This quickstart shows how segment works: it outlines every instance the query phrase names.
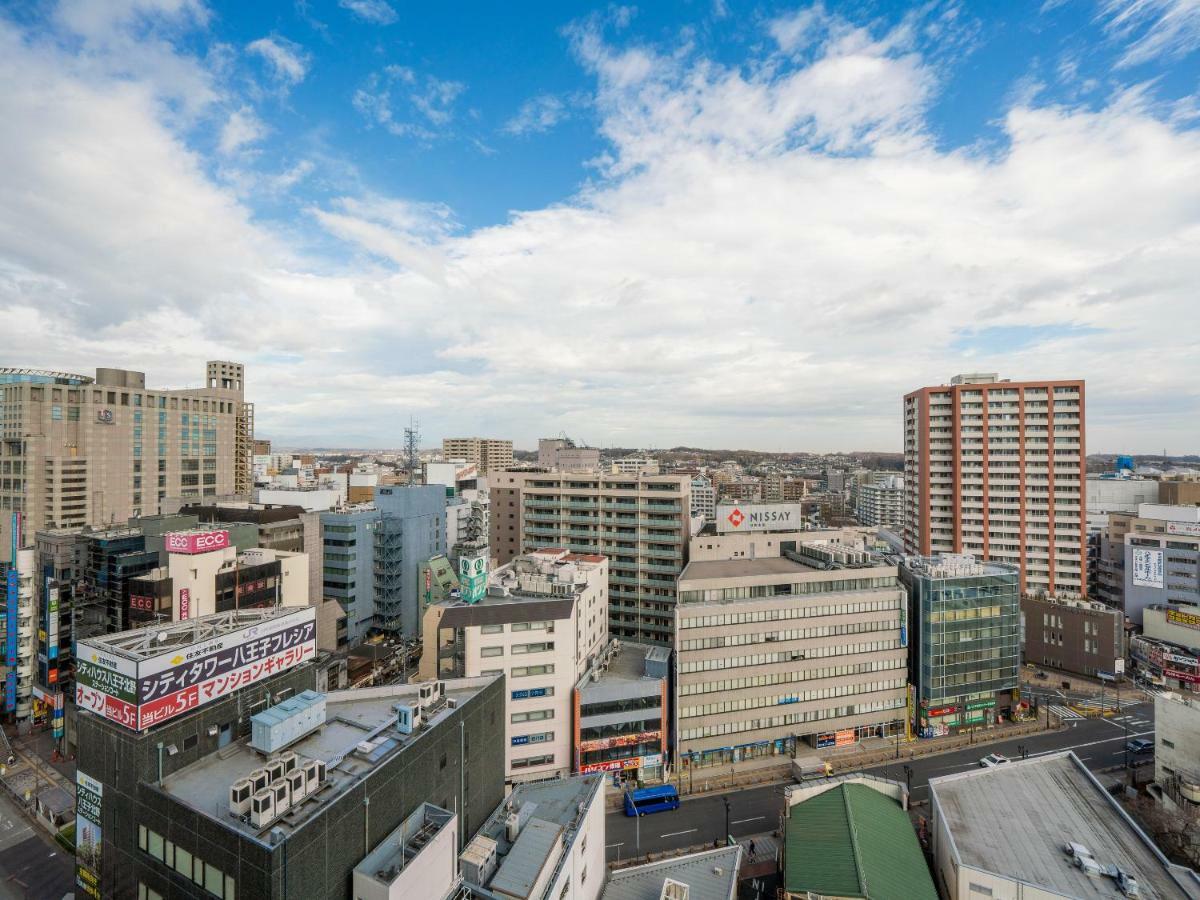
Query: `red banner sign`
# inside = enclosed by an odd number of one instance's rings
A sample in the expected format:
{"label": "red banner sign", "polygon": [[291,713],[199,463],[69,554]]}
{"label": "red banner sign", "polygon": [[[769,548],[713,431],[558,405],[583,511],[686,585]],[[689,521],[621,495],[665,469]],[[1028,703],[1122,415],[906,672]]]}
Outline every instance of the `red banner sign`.
{"label": "red banner sign", "polygon": [[165,537],[165,546],[168,553],[187,554],[198,554],[223,549],[230,546],[230,536],[228,531],[201,531],[168,533]]}

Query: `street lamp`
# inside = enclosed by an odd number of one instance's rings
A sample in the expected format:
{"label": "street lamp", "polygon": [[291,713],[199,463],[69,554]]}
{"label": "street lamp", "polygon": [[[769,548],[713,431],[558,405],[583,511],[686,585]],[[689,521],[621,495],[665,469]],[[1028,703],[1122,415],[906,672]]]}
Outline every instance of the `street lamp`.
{"label": "street lamp", "polygon": [[730,811],[731,807],[728,797],[724,797],[725,815],[725,834],[726,846],[730,845],[732,839],[730,831]]}

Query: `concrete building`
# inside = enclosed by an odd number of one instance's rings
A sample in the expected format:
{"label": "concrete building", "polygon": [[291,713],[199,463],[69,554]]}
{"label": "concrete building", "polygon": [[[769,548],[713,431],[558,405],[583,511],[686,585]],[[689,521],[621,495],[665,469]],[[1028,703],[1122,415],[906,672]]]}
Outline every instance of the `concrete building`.
{"label": "concrete building", "polygon": [[660,464],[658,460],[646,455],[636,454],[610,461],[610,474],[630,476],[650,476],[660,474]]}
{"label": "concrete building", "polygon": [[914,696],[914,724],[921,737],[934,737],[953,733],[959,728],[980,725],[990,726],[1013,714],[1019,698],[1019,669],[1021,658],[1019,574],[1016,567],[997,563],[977,563],[973,556],[906,557],[899,574],[908,593],[911,648],[909,674]]}
{"label": "concrete building", "polygon": [[526,480],[532,472],[505,470],[487,475],[487,481],[490,504],[489,535],[488,544],[493,567],[503,566],[523,552],[523,510],[522,491]]}
{"label": "concrete building", "polygon": [[446,554],[445,490],[441,485],[379,486],[374,504],[321,513],[324,563],[323,582],[324,596],[338,601],[347,615],[348,643],[355,644],[374,631],[419,639],[420,634],[422,566],[433,557]]}
{"label": "concrete building", "polygon": [[612,872],[601,896],[601,900],[675,900],[680,897],[689,900],[736,900],[744,861],[743,847],[739,844],[678,856],[669,856],[658,861],[617,869]]}
{"label": "concrete building", "polygon": [[701,518],[706,522],[712,522],[715,516],[716,491],[710,478],[702,475],[696,475],[691,482],[691,516]]}
{"label": "concrete building", "polygon": [[299,487],[289,488],[281,487],[261,488],[256,491],[256,500],[259,505],[276,507],[285,506],[297,506],[308,512],[321,512],[334,509],[347,502],[347,491],[336,487]]}
{"label": "concrete building", "polygon": [[1200,648],[1187,644],[1179,644],[1151,637],[1145,634],[1133,634],[1129,640],[1129,661],[1136,673],[1150,683],[1183,692],[1200,692]]}
{"label": "concrete building", "polygon": [[[198,707],[138,731],[95,711],[89,701],[79,712],[77,880],[84,894],[97,897],[279,898],[313,896],[351,899],[356,869],[433,797],[441,810],[456,810],[463,838],[484,822],[504,796],[500,744],[503,679],[477,679],[426,685],[402,685],[320,694],[313,693],[314,668],[303,661],[280,664],[239,688],[201,689]],[[96,648],[100,659],[94,682],[111,690],[121,690],[119,673],[103,668],[108,662],[144,673],[133,681],[159,685],[163,678],[144,672],[161,653],[155,642],[115,635]],[[248,628],[269,626],[269,619],[251,623],[245,610],[238,619],[218,617],[189,625],[244,648]],[[171,652],[196,655],[206,647],[176,624],[163,632]],[[311,649],[311,627],[307,644],[294,644],[283,655]]]}
{"label": "concrete building", "polygon": [[[867,551],[874,530],[868,528],[854,527],[826,529],[808,529],[790,526],[789,522],[800,517],[796,515],[782,523],[782,527],[775,528],[776,520],[772,519],[761,527],[747,528],[748,515],[739,530],[722,532],[713,526],[708,526],[690,538],[688,561],[707,561],[743,558],[753,559],[779,557],[796,550],[803,542],[822,542],[839,546],[849,550]],[[766,508],[785,509],[779,506],[773,507]]]}
{"label": "concrete building", "polygon": [[1113,512],[1136,513],[1139,505],[1143,503],[1158,503],[1160,494],[1160,481],[1139,477],[1120,477],[1108,473],[1100,474],[1088,474],[1086,480],[1086,510],[1089,529],[1103,528],[1107,523],[1108,514]]}
{"label": "concrete building", "polygon": [[[485,900],[594,900],[600,896],[605,883],[605,828],[603,776],[592,775],[517,786],[510,797],[500,804],[461,854],[460,863],[467,897]],[[442,896],[427,888],[420,897]]]}
{"label": "concrete building", "polygon": [[482,438],[444,438],[442,444],[443,458],[449,460],[463,460],[478,467],[478,471],[483,474],[504,469],[513,466],[513,442],[509,440]]}
{"label": "concrete building", "polygon": [[235,362],[208,362],[205,387],[193,389],[147,389],[143,372],[98,368],[95,377],[28,369],[0,368],[0,548],[11,545],[10,512],[22,512],[26,537],[44,529],[120,524],[132,516],[158,514],[165,499],[173,497],[196,498],[250,494],[254,407],[244,400],[244,368]]}
{"label": "concrete building", "polygon": [[1124,555],[1124,586],[1122,602],[1125,615],[1135,624],[1142,624],[1144,611],[1148,606],[1200,605],[1200,507],[1141,504],[1136,517],[1114,514],[1110,516],[1109,540],[1122,538]]}
{"label": "concrete building", "polygon": [[1067,844],[1080,844],[1097,866],[1113,866],[1135,878],[1142,896],[1170,900],[1194,900],[1200,896],[1200,880],[1192,870],[1171,863],[1080,760],[1069,751],[929,779],[931,844],[935,880],[942,896],[955,900],[977,900],[981,898],[1056,898],[1121,897],[1116,882],[1072,863]]}
{"label": "concrete building", "polygon": [[1180,647],[1200,647],[1200,605],[1177,604],[1170,606],[1153,606],[1144,608],[1142,632],[1145,637],[1173,644]]}
{"label": "concrete building", "polygon": [[851,744],[864,737],[889,736],[904,731],[907,677],[906,600],[895,565],[885,565],[868,555],[813,541],[783,556],[690,562],[679,580],[679,604],[676,610],[676,642],[674,716],[680,767],[735,766],[743,760],[795,752],[801,743],[820,749]]}
{"label": "concrete building", "polygon": [[1154,699],[1155,713],[1154,722],[1155,738],[1154,761],[1156,795],[1168,809],[1177,810],[1192,818],[1200,817],[1200,696],[1173,693],[1156,695]]}
{"label": "concrete building", "polygon": [[905,509],[904,535],[906,552],[917,555],[971,554],[983,560],[1019,566],[1022,592],[1086,596],[1086,524],[1083,507],[1086,459],[1084,382],[1080,381],[1014,382],[1000,380],[996,374],[955,375],[950,385],[921,388],[904,397]]}
{"label": "concrete building", "polygon": [[1189,480],[1174,478],[1164,478],[1158,482],[1159,490],[1158,503],[1164,505],[1200,505],[1200,480],[1193,479]]}
{"label": "concrete building", "polygon": [[574,688],[582,676],[590,670],[607,644],[607,561],[602,557],[574,554],[561,550],[544,550],[520,557],[489,575],[487,595],[475,603],[455,602],[430,606],[423,615],[423,650],[419,672],[423,679],[506,675],[508,688],[505,710],[505,777],[513,783],[570,775],[574,767],[575,723]]}
{"label": "concrete building", "polygon": [[604,772],[619,773],[619,779],[630,783],[662,781],[668,751],[669,705],[668,693],[670,652],[667,648],[612,641],[574,687],[574,708],[579,711],[574,730],[574,770],[581,773]]}
{"label": "concrete building", "polygon": [[1124,621],[1121,610],[1093,601],[1026,596],[1021,599],[1022,631],[1024,635],[1024,660],[1029,664],[1083,675],[1094,678],[1101,673],[1114,675],[1123,673],[1125,660]]}
{"label": "concrete building", "polygon": [[879,477],[858,486],[856,499],[855,516],[862,525],[887,527],[902,526],[904,506],[904,480],[902,475],[883,473],[876,473]]}
{"label": "concrete building", "polygon": [[676,577],[682,569],[690,528],[690,478],[680,475],[631,476],[582,473],[523,473],[521,487],[523,550],[560,546],[574,552],[605,555],[609,560],[609,632],[616,638],[666,645],[671,644]]}
{"label": "concrete building", "polygon": [[538,467],[563,472],[598,472],[600,468],[600,451],[595,448],[577,446],[570,438],[539,438],[538,451]]}

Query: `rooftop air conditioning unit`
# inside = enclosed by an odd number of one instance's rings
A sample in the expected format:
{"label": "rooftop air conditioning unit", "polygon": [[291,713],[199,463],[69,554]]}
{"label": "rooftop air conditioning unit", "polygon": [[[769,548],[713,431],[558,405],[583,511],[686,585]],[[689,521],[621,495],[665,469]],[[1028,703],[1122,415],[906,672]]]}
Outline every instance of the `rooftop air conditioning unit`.
{"label": "rooftop air conditioning unit", "polygon": [[229,812],[236,817],[240,817],[249,812],[251,804],[251,796],[254,792],[254,787],[249,779],[242,779],[231,785],[229,796]]}
{"label": "rooftop air conditioning unit", "polygon": [[311,795],[317,791],[325,780],[326,771],[324,762],[319,760],[313,760],[305,764],[303,768],[306,783],[305,788],[306,795]]}
{"label": "rooftop air conditioning unit", "polygon": [[290,809],[291,805],[290,787],[286,780],[282,779],[274,782],[269,786],[268,790],[272,791],[274,795],[275,809],[276,816],[282,816]]}
{"label": "rooftop air conditioning unit", "polygon": [[402,734],[410,734],[419,729],[423,721],[422,706],[415,704],[397,704],[395,708],[397,715],[397,730]]}
{"label": "rooftop air conditioning unit", "polygon": [[254,771],[248,776],[248,780],[252,783],[253,794],[265,789],[271,780],[267,771],[261,768]]}
{"label": "rooftop air conditioning unit", "polygon": [[506,834],[507,840],[511,843],[516,841],[519,835],[520,829],[520,817],[518,813],[514,811],[509,813],[506,818]]}
{"label": "rooftop air conditioning unit", "polygon": [[273,784],[282,779],[286,772],[284,763],[282,759],[277,759],[269,762],[265,768],[268,775],[269,783]]}
{"label": "rooftop air conditioning unit", "polygon": [[306,796],[307,790],[305,772],[298,770],[289,773],[285,779],[289,787],[292,803],[295,804]]}
{"label": "rooftop air conditioning unit", "polygon": [[298,768],[299,764],[298,755],[294,752],[289,752],[284,754],[279,758],[284,766],[284,774],[290,774]]}
{"label": "rooftop air conditioning unit", "polygon": [[274,793],[270,788],[257,791],[251,798],[250,818],[251,824],[256,828],[261,828],[275,818]]}

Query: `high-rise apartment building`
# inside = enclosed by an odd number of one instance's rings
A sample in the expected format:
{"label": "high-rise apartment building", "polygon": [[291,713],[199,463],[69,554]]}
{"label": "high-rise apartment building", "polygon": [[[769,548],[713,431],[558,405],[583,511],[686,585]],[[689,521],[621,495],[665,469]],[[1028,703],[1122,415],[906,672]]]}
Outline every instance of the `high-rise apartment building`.
{"label": "high-rise apartment building", "polygon": [[165,498],[212,498],[251,492],[253,407],[244,400],[244,367],[236,362],[214,361],[207,363],[205,387],[188,389],[149,389],[143,372],[98,368],[95,377],[31,369],[0,368],[0,547],[11,544],[11,512],[23,513],[25,540],[42,529],[123,523],[132,516],[157,514]]}
{"label": "high-rise apartment building", "polygon": [[442,444],[443,457],[448,460],[456,460],[460,459],[477,466],[480,474],[507,468],[513,464],[513,442],[509,440],[482,438],[472,438],[444,438]]}
{"label": "high-rise apartment building", "polygon": [[904,496],[904,477],[898,474],[876,473],[877,477],[857,486],[855,502],[855,516],[862,525],[887,527],[892,526],[901,526],[903,522]]}
{"label": "high-rise apartment building", "polygon": [[685,475],[626,475],[603,473],[521,473],[522,539],[524,551],[548,547],[561,547],[577,553],[600,554],[609,557],[609,632],[615,637],[646,643],[671,644],[677,578],[684,565],[690,529],[690,478]]}
{"label": "high-rise apartment building", "polygon": [[956,375],[949,385],[921,388],[904,396],[905,501],[904,538],[906,552],[917,555],[972,554],[981,559],[1019,566],[1022,592],[1080,596],[1086,593],[1086,524],[1083,506],[1086,457],[1084,381],[1005,382],[995,374]]}

